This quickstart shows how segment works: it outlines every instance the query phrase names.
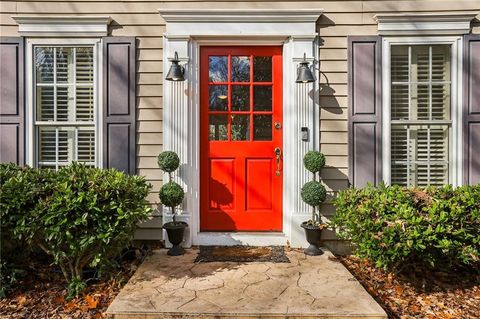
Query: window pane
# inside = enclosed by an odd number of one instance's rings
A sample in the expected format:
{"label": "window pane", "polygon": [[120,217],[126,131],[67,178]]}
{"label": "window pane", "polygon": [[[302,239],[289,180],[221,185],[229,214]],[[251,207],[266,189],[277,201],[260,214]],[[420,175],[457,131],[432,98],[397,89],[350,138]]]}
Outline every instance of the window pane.
{"label": "window pane", "polygon": [[391,89],[391,114],[392,120],[409,120],[409,100],[408,85],[400,84],[392,84]]}
{"label": "window pane", "polygon": [[257,82],[271,82],[272,80],[272,57],[268,56],[256,56],[253,58],[254,68],[254,81]]}
{"label": "window pane", "polygon": [[37,47],[35,49],[35,59],[36,81],[38,83],[54,83],[54,63],[53,48]]}
{"label": "window pane", "polygon": [[73,48],[58,47],[55,48],[56,52],[56,79],[57,83],[74,83],[74,76],[73,78],[74,73],[73,52]]}
{"label": "window pane", "polygon": [[272,116],[270,115],[254,115],[253,118],[254,133],[253,140],[260,141],[268,141],[272,140]]}
{"label": "window pane", "polygon": [[55,165],[56,159],[56,134],[54,129],[46,130],[48,129],[39,129],[38,146],[38,158],[39,162],[50,162]]}
{"label": "window pane", "polygon": [[58,166],[66,165],[72,161],[76,161],[84,163],[88,165],[94,165],[95,161],[95,133],[93,127],[39,127],[37,140],[38,142],[37,150],[39,165],[41,167],[50,167],[54,168]]}
{"label": "window pane", "polygon": [[246,82],[250,81],[250,58],[247,56],[235,56],[233,57],[232,58],[232,82]]}
{"label": "window pane", "polygon": [[76,121],[94,121],[94,91],[93,87],[83,86],[77,86],[76,91]]}
{"label": "window pane", "polygon": [[94,75],[93,47],[80,47],[75,49],[76,55],[76,83],[93,83]]}
{"label": "window pane", "polygon": [[227,82],[228,80],[228,57],[226,56],[210,56],[209,59],[209,81],[212,82]]}
{"label": "window pane", "polygon": [[73,88],[72,86],[66,87],[57,86],[57,121],[74,121],[73,114],[74,100],[72,92]]}
{"label": "window pane", "polygon": [[209,87],[209,109],[212,111],[227,111],[228,107],[228,89],[226,85],[215,85]]}
{"label": "window pane", "polygon": [[411,76],[411,81],[428,82],[430,78],[429,63],[429,46],[418,45],[416,46],[411,46],[412,51],[411,56],[412,67],[410,72]]}
{"label": "window pane", "polygon": [[249,111],[250,109],[250,86],[246,85],[232,85],[232,110],[235,111]]}
{"label": "window pane", "polygon": [[393,82],[408,82],[409,76],[408,77],[409,72],[408,61],[408,46],[391,46],[391,78]]}
{"label": "window pane", "polygon": [[451,99],[450,90],[450,84],[443,85],[437,84],[432,84],[432,107],[431,105],[432,118],[434,120],[451,120],[450,113],[450,103]]}
{"label": "window pane", "polygon": [[432,81],[436,82],[441,81],[451,81],[450,59],[451,59],[450,55],[451,47],[448,45],[439,45],[437,46],[432,46]]}
{"label": "window pane", "polygon": [[430,109],[429,86],[428,84],[411,84],[412,92],[412,114],[410,119],[417,120],[426,120],[430,119],[430,112],[429,114]]}
{"label": "window pane", "polygon": [[232,120],[231,123],[231,140],[238,141],[249,140],[250,138],[250,132],[249,134],[250,128],[250,116],[248,115],[231,115]]}
{"label": "window pane", "polygon": [[416,186],[436,185],[448,181],[449,153],[449,125],[392,125],[391,162],[391,183],[405,185]]}
{"label": "window pane", "polygon": [[228,120],[227,115],[210,115],[209,118],[209,140],[227,140],[228,138]]}
{"label": "window pane", "polygon": [[272,87],[270,86],[254,86],[254,111],[271,111],[272,109]]}
{"label": "window pane", "polygon": [[95,161],[95,135],[93,130],[78,130],[77,135],[78,139],[77,144],[77,161],[87,164],[94,163]]}
{"label": "window pane", "polygon": [[54,88],[50,86],[51,87],[37,87],[36,102],[36,119],[39,121],[54,121]]}

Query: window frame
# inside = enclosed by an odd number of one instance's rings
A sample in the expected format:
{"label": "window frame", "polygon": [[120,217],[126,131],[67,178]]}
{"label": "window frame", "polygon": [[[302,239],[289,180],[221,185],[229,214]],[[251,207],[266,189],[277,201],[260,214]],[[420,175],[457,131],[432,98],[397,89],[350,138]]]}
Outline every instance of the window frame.
{"label": "window frame", "polygon": [[382,179],[387,185],[391,185],[391,45],[432,45],[443,44],[451,46],[451,95],[450,99],[451,117],[452,126],[451,124],[449,147],[449,185],[458,186],[462,184],[463,153],[462,154],[463,141],[462,134],[463,130],[462,125],[462,96],[463,38],[460,36],[430,36],[426,37],[416,36],[412,37],[383,37],[382,42],[382,140]]}
{"label": "window frame", "polygon": [[[102,83],[102,42],[101,38],[71,38],[67,39],[63,38],[28,38],[26,41],[26,110],[25,118],[26,136],[26,164],[32,167],[38,167],[37,157],[38,159],[37,148],[37,138],[36,129],[37,127],[35,98],[36,87],[34,57],[34,48],[37,46],[93,46],[94,54],[94,82],[93,86],[94,92],[94,117],[93,121],[95,136],[95,167],[103,167],[103,143],[102,139],[103,131],[103,123],[102,116],[103,112],[102,103],[102,91],[103,87]],[[66,121],[64,124],[68,126],[71,122]],[[47,126],[54,125],[47,122]],[[91,121],[87,123],[91,126]]]}

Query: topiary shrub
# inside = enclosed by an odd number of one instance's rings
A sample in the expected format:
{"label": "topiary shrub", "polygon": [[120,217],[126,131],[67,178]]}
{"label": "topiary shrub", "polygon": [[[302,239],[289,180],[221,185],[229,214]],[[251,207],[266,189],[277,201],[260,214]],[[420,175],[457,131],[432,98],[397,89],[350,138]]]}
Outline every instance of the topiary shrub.
{"label": "topiary shrub", "polygon": [[184,192],[182,187],[177,183],[173,181],[170,181],[161,187],[159,196],[162,203],[168,207],[172,207],[174,208],[182,203],[182,202],[184,198]]}
{"label": "topiary shrub", "polygon": [[316,207],[320,206],[325,200],[326,196],[326,190],[325,188],[320,182],[316,181],[312,181],[305,183],[301,190],[301,197],[304,202],[311,206]]}
{"label": "topiary shrub", "polygon": [[324,166],[325,164],[325,156],[321,153],[317,151],[308,151],[304,156],[303,161],[305,168],[313,174],[313,181],[306,182],[301,189],[301,193],[300,194],[303,201],[312,207],[312,219],[305,224],[314,227],[322,227],[321,215],[317,212],[317,208],[323,203],[326,198],[326,190],[324,186],[321,182],[317,181],[317,175]]}
{"label": "topiary shrub", "polygon": [[374,261],[377,267],[392,270],[400,270],[417,265],[449,269],[460,266],[473,265],[479,266],[480,254],[480,184],[472,186],[465,186],[454,188],[450,186],[407,189],[396,185],[390,186],[380,185],[377,189],[371,185],[361,189],[351,188],[340,192],[334,200],[336,212],[332,219],[332,226],[336,227],[339,238],[349,240],[352,244],[356,255]]}
{"label": "topiary shrub", "polygon": [[162,204],[170,208],[171,210],[173,222],[175,225],[176,221],[176,207],[180,205],[184,198],[184,191],[181,185],[173,181],[172,174],[174,171],[178,169],[180,161],[178,156],[175,152],[171,151],[165,151],[160,153],[158,157],[158,162],[160,169],[169,174],[169,181],[162,186],[159,193],[160,200]]}
{"label": "topiary shrub", "polygon": [[306,169],[314,174],[320,172],[320,170],[324,167],[325,163],[325,155],[317,151],[310,151],[305,154],[305,155],[303,159],[303,162]]}
{"label": "topiary shrub", "polygon": [[137,223],[147,218],[151,210],[150,206],[145,199],[151,187],[143,177],[128,175],[113,169],[90,168],[77,162],[56,171],[48,169],[26,169],[8,180],[2,186],[2,212],[5,208],[8,215],[7,222],[11,225],[15,238],[24,239],[32,245],[36,245],[53,257],[54,263],[59,266],[68,284],[69,296],[78,295],[85,286],[83,279],[83,269],[88,265],[95,267],[108,263],[110,258],[120,252],[132,239]]}
{"label": "topiary shrub", "polygon": [[160,153],[158,157],[158,162],[159,168],[163,171],[168,173],[172,173],[173,172],[179,168],[180,160],[178,156],[175,152],[171,151],[165,151],[161,153]]}

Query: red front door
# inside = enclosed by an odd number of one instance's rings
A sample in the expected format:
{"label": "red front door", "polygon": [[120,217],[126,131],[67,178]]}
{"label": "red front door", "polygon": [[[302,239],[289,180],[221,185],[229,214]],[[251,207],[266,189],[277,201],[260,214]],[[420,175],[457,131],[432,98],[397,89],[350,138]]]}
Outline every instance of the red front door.
{"label": "red front door", "polygon": [[282,119],[282,47],[259,46],[243,47],[201,47],[200,80],[201,111],[200,140],[200,171],[201,231],[282,231]]}

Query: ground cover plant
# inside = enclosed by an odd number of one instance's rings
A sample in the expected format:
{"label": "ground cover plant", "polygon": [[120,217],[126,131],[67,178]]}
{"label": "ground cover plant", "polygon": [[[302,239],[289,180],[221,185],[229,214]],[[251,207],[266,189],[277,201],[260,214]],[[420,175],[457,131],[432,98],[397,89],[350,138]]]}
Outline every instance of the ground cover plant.
{"label": "ground cover plant", "polygon": [[406,189],[399,186],[381,186],[377,188],[370,185],[361,189],[352,188],[342,191],[334,201],[336,212],[332,220],[339,237],[350,241],[356,255],[374,262],[376,266],[388,270],[400,271],[418,266],[427,266],[433,269],[455,269],[463,267],[478,269],[480,257],[480,185],[456,187],[450,186]]}
{"label": "ground cover plant", "polygon": [[1,186],[1,214],[3,228],[7,228],[14,239],[28,243],[32,247],[38,247],[52,258],[53,264],[59,267],[68,285],[68,297],[76,296],[85,288],[84,269],[89,266],[99,269],[108,265],[113,257],[130,243],[137,223],[148,217],[151,209],[145,198],[151,187],[143,177],[125,174],[113,169],[103,169],[88,167],[77,162],[57,170],[24,168],[18,170],[10,164],[0,166],[0,176],[4,177]]}

